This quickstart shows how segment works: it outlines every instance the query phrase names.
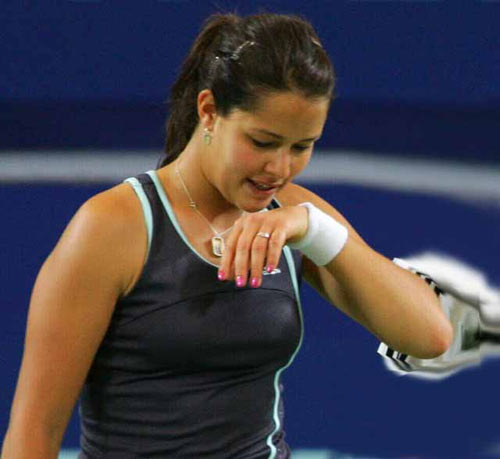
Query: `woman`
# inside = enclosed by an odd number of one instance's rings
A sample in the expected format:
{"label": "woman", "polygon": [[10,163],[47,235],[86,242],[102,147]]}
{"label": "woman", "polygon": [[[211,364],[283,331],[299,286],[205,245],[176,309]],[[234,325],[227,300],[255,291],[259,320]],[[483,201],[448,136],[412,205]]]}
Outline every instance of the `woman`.
{"label": "woman", "polygon": [[291,182],[309,163],[315,141],[320,138],[333,94],[334,78],[332,66],[311,25],[297,17],[267,14],[241,18],[231,14],[210,16],[195,42],[172,90],[172,106],[167,128],[167,154],[156,171],[150,171],[91,198],[79,209],[40,271],[31,298],[25,350],[2,459],[37,457],[55,458],[74,405],[81,391],[82,458],[107,457],[193,457],[234,458],[290,457],[284,437],[280,374],[291,362],[301,343],[301,317],[297,292],[301,276],[323,296],[394,349],[423,359],[443,354],[451,340],[451,327],[427,283],[371,249],[337,210],[310,191]]}

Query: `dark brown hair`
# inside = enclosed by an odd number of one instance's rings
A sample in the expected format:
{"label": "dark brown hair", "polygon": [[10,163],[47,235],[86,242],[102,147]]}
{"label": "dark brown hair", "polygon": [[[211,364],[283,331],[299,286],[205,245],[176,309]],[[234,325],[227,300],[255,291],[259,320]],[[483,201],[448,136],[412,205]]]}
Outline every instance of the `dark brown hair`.
{"label": "dark brown hair", "polygon": [[164,157],[159,161],[159,168],[173,161],[185,148],[199,122],[197,110],[197,96],[202,89],[210,89],[214,96],[217,112],[220,116],[228,116],[233,109],[250,111],[257,106],[259,96],[266,92],[299,91],[306,97],[317,98],[324,97],[332,99],[334,86],[334,69],[311,24],[300,16],[264,13],[243,17],[232,14],[214,14],[207,19],[181,67],[179,77],[172,87],[170,98],[170,114],[166,124],[167,137]]}

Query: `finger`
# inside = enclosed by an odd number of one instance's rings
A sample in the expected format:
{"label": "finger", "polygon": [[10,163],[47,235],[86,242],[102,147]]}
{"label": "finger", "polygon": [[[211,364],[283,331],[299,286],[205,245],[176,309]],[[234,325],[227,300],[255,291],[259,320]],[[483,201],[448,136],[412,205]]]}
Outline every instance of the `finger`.
{"label": "finger", "polygon": [[235,278],[237,287],[244,287],[247,283],[248,279],[251,251],[254,238],[260,225],[256,222],[252,222],[250,218],[246,220],[244,228],[240,234],[236,243],[234,255],[234,263],[233,261]]}
{"label": "finger", "polygon": [[250,269],[250,286],[256,288],[260,286],[262,282],[262,274],[268,251],[268,242],[270,238],[271,230],[266,228],[261,228],[256,234],[253,240],[251,252]]}
{"label": "finger", "polygon": [[226,280],[230,280],[234,279],[234,270],[233,265],[234,257],[236,246],[237,241],[242,230],[241,224],[237,221],[232,229],[230,234],[225,241],[225,249],[219,266],[218,273],[218,279],[222,281]]}
{"label": "finger", "polygon": [[273,231],[269,240],[268,241],[267,253],[266,266],[265,268],[267,272],[271,272],[278,266],[280,259],[283,247],[286,241],[286,234],[284,230],[278,228]]}

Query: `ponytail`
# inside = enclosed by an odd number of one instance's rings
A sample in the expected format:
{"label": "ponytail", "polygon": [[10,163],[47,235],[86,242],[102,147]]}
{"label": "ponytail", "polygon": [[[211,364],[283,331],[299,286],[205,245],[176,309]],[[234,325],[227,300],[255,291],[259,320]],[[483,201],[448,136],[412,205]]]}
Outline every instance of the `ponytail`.
{"label": "ponytail", "polygon": [[165,154],[157,165],[161,167],[175,160],[184,149],[191,137],[198,123],[197,102],[197,97],[200,91],[206,87],[207,75],[203,74],[209,60],[215,58],[217,45],[223,30],[235,25],[238,21],[237,16],[230,14],[225,15],[215,14],[207,19],[200,34],[195,41],[187,57],[182,65],[178,79],[172,87],[169,104],[170,112],[166,125],[166,137]]}
{"label": "ponytail", "polygon": [[332,99],[335,79],[332,65],[312,25],[300,16],[264,13],[243,17],[232,14],[214,14],[207,19],[181,67],[179,76],[172,88],[169,102],[170,112],[166,125],[166,138],[165,152],[157,167],[163,167],[176,159],[189,142],[198,124],[197,101],[199,92],[206,88],[212,91],[218,116],[228,116],[234,108],[251,112],[258,104],[260,95],[266,92],[298,91],[306,97],[317,98],[323,97]]}

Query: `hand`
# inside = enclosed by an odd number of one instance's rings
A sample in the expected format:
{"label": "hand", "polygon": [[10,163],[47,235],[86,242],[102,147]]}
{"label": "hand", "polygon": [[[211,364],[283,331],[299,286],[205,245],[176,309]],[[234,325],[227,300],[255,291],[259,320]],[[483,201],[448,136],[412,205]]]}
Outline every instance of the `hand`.
{"label": "hand", "polygon": [[[226,280],[235,279],[237,287],[243,287],[249,282],[251,287],[258,288],[262,282],[262,274],[264,269],[271,273],[278,265],[283,247],[287,242],[299,240],[306,234],[308,226],[308,212],[305,207],[297,206],[289,206],[265,212],[259,212],[246,214],[237,220],[230,235],[226,241],[226,248],[222,258],[218,274],[219,280]],[[269,238],[258,235],[260,234],[269,234]]]}

